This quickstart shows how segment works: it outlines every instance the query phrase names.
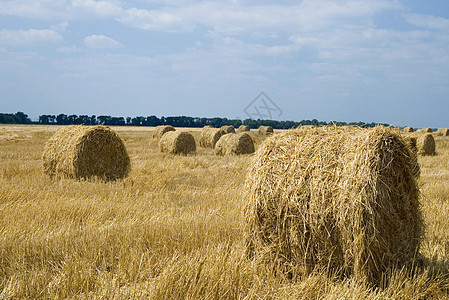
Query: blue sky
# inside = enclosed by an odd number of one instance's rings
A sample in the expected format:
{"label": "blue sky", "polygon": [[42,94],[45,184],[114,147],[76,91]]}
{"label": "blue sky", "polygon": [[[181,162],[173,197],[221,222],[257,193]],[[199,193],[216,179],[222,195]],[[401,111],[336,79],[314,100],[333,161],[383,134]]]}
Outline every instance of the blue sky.
{"label": "blue sky", "polygon": [[180,115],[247,119],[244,110],[260,92],[264,91],[283,112],[273,119],[286,120],[316,119],[320,120],[381,122],[418,127],[449,127],[449,0],[333,0],[275,1],[237,0],[230,1],[126,0],[99,1],[88,0],[0,0],[0,112],[24,111],[34,118],[41,114],[86,114],[122,116],[173,116]]}

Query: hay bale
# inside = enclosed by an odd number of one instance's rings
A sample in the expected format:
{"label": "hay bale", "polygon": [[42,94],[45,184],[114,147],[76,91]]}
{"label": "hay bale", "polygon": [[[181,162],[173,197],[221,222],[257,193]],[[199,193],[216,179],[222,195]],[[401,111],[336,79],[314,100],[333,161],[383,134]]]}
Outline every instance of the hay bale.
{"label": "hay bale", "polygon": [[348,275],[379,283],[383,272],[390,267],[411,262],[418,251],[423,232],[423,222],[418,199],[419,190],[414,176],[410,150],[397,130],[381,127],[371,129],[332,127],[313,128],[289,130],[266,140],[257,152],[245,184],[245,200],[243,223],[247,255],[271,266],[276,270],[298,273],[307,273],[317,268],[343,275]]}
{"label": "hay bale", "polygon": [[153,134],[153,138],[160,140],[161,137],[166,133],[171,131],[175,131],[175,129],[173,126],[169,125],[160,125],[162,126],[157,126],[155,131]]}
{"label": "hay bale", "polygon": [[201,147],[210,148],[214,148],[216,144],[220,138],[223,134],[223,130],[216,128],[203,128],[199,140],[199,144]]}
{"label": "hay bale", "polygon": [[203,129],[206,128],[214,128],[214,127],[210,125],[207,125],[203,127]]}
{"label": "hay bale", "polygon": [[123,178],[127,176],[131,168],[130,159],[126,149],[122,141],[118,135],[108,127],[104,126],[86,126],[78,125],[76,126],[65,126],[58,130],[47,142],[45,146],[42,158],[44,168],[44,172],[52,177],[57,176],[61,176],[79,179],[87,179],[93,177],[97,177],[104,180],[114,180]]}
{"label": "hay bale", "polygon": [[235,133],[235,129],[234,127],[229,125],[224,125],[226,126],[223,126],[220,128],[223,134],[224,136],[224,134]]}
{"label": "hay bale", "polygon": [[259,135],[266,135],[273,134],[274,132],[272,127],[270,126],[260,126],[258,130]]}
{"label": "hay bale", "polygon": [[439,128],[437,132],[437,135],[440,136],[449,136],[449,129],[447,128]]}
{"label": "hay bale", "polygon": [[237,131],[240,132],[248,132],[250,131],[250,127],[247,125],[240,125]]}
{"label": "hay bale", "polygon": [[419,136],[417,140],[417,146],[418,154],[421,155],[434,155],[436,154],[435,149],[435,141],[433,136],[429,133],[427,133],[427,134]]}
{"label": "hay bale", "polygon": [[196,143],[194,138],[192,134],[188,132],[174,131],[170,131],[163,135],[159,141],[159,148],[161,152],[169,153],[174,154],[185,154],[185,155],[196,152]]}
{"label": "hay bale", "polygon": [[434,132],[433,129],[432,129],[428,127],[424,127],[426,128],[422,128],[420,131],[420,132],[425,133],[430,133]]}
{"label": "hay bale", "polygon": [[244,133],[232,134],[227,134],[222,136],[217,143],[215,147],[215,153],[219,155],[232,155],[249,154],[254,153],[255,149],[254,145],[254,141],[248,133],[242,132]]}
{"label": "hay bale", "polygon": [[410,127],[404,127],[403,130],[403,132],[408,133],[413,133],[414,132],[414,128]]}
{"label": "hay bale", "polygon": [[406,144],[409,148],[410,153],[410,157],[412,164],[413,168],[412,172],[413,172],[415,178],[419,178],[420,174],[420,167],[418,161],[418,152],[417,141],[417,137],[411,136],[405,136],[404,139],[406,142]]}

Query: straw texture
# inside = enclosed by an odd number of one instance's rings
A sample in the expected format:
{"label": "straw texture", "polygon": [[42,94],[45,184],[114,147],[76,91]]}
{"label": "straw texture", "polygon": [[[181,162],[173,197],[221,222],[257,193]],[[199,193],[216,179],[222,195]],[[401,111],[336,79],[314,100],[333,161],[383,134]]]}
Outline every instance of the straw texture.
{"label": "straw texture", "polygon": [[164,134],[161,138],[159,142],[159,148],[161,152],[169,153],[174,154],[188,154],[196,152],[196,143],[194,138],[192,134],[187,132],[175,131],[171,131]]}
{"label": "straw texture", "polygon": [[411,262],[418,251],[423,232],[423,223],[418,197],[418,187],[413,174],[414,170],[410,150],[398,130],[387,128],[364,129],[349,127],[320,127],[290,130],[269,138],[257,152],[252,168],[247,176],[245,187],[243,223],[248,256],[269,264],[279,271],[306,273],[318,268],[339,274],[359,278],[375,283],[379,282],[384,271],[391,267]]}
{"label": "straw texture", "polygon": [[249,154],[254,153],[255,149],[254,145],[254,141],[248,133],[242,132],[244,133],[232,134],[227,134],[222,136],[217,143],[215,147],[215,153],[219,155],[232,155]]}
{"label": "straw texture", "polygon": [[223,126],[220,128],[222,132],[223,136],[224,134],[235,133],[235,129],[234,127],[229,125],[224,125],[226,126]]}
{"label": "straw texture", "polygon": [[85,126],[79,125],[77,126],[66,126],[58,130],[47,142],[44,148],[42,159],[43,160],[44,172],[52,177],[57,176],[61,176],[79,179],[85,179],[93,177],[97,177],[104,180],[114,180],[126,177],[131,169],[129,156],[123,143],[119,136],[107,126]]}
{"label": "straw texture", "polygon": [[241,132],[248,132],[250,131],[250,127],[247,125],[240,125],[237,131],[240,133]]}
{"label": "straw texture", "polygon": [[417,142],[418,154],[423,155],[435,155],[436,153],[435,139],[434,138],[431,133],[427,133],[418,137]]}
{"label": "straw texture", "polygon": [[208,128],[204,127],[202,131],[199,140],[199,144],[201,147],[210,148],[214,148],[216,144],[222,135],[224,134],[222,130],[217,128]]}
{"label": "straw texture", "polygon": [[160,140],[161,137],[166,133],[171,131],[175,131],[175,129],[173,126],[169,125],[160,125],[162,126],[157,126],[155,131],[153,134],[153,138]]}
{"label": "straw texture", "polygon": [[260,126],[258,130],[259,135],[266,135],[273,134],[274,132],[272,127],[270,126]]}
{"label": "straw texture", "polygon": [[449,136],[449,129],[447,128],[439,128],[437,132],[437,135],[440,136]]}
{"label": "straw texture", "polygon": [[414,128],[410,127],[404,127],[403,130],[405,133],[410,133],[414,132]]}

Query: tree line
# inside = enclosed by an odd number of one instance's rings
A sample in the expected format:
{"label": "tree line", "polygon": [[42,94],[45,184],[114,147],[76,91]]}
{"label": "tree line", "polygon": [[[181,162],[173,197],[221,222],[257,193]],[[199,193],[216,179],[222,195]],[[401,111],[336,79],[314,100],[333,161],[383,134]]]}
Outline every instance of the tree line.
{"label": "tree line", "polygon": [[[164,117],[151,116],[123,117],[117,117],[106,115],[72,115],[61,114],[57,115],[40,115],[38,122],[32,122],[28,116],[22,112],[14,114],[8,114],[0,113],[0,123],[7,124],[26,124],[61,125],[95,125],[102,124],[112,126],[148,126],[171,125],[175,127],[203,127],[207,125],[215,127],[220,127],[224,125],[231,125],[235,127],[242,125],[247,125],[251,128],[255,129],[262,125],[270,126],[276,129],[285,129],[294,128],[303,125],[310,125],[321,126],[330,125],[343,126],[348,125],[366,127],[375,127],[378,123],[350,122],[351,123],[329,121],[331,122],[319,121],[316,119],[311,120],[293,121],[285,121],[253,119],[246,119],[244,120],[215,117],[211,118],[182,116]],[[389,124],[381,124],[387,126]]]}

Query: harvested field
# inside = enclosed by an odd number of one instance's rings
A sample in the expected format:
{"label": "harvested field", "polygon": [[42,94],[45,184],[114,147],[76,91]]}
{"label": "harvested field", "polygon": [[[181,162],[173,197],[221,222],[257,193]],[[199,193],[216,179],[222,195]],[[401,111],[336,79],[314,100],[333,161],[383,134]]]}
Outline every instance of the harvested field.
{"label": "harvested field", "polygon": [[[241,225],[244,183],[246,174],[253,165],[252,155],[217,156],[211,148],[198,147],[195,155],[169,155],[160,152],[156,143],[150,143],[155,128],[141,127],[113,127],[124,143],[130,158],[132,168],[127,178],[107,182],[100,180],[75,180],[63,177],[52,180],[42,172],[42,155],[45,144],[61,126],[18,126],[2,125],[0,135],[9,137],[0,140],[0,298],[11,299],[354,299],[449,299],[449,224],[449,137],[434,136],[438,155],[417,157],[422,172],[417,182],[420,190],[419,198],[425,226],[420,248],[421,263],[411,268],[394,268],[387,272],[379,285],[373,286],[352,277],[335,277],[318,269],[295,277],[274,272],[253,260],[245,258],[245,232]],[[269,139],[252,132],[255,137],[256,150]],[[202,129],[176,128],[199,137]]]}

